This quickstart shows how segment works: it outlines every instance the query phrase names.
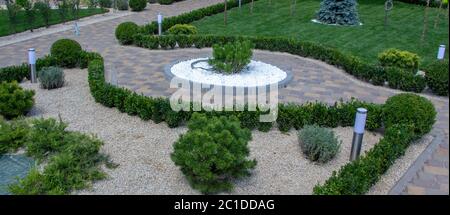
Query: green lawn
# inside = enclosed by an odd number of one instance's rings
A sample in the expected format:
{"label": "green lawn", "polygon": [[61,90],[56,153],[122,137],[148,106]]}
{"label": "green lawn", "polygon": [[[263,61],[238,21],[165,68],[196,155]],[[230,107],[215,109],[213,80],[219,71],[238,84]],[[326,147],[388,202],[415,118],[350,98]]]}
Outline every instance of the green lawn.
{"label": "green lawn", "polygon": [[[0,36],[4,36],[9,35],[15,33],[13,28],[10,24],[7,14],[7,10],[0,10]],[[30,26],[26,23],[25,11],[20,11],[18,17],[18,23],[16,27],[16,33],[25,31],[30,29]],[[107,12],[107,9],[94,8],[92,9],[81,9],[79,12],[79,16],[80,18],[103,13]],[[49,22],[50,25],[57,24],[62,22],[57,10],[52,10]],[[34,24],[35,28],[40,27],[44,27],[45,25],[44,21],[38,12],[37,12]],[[67,20],[73,20],[74,18],[73,14],[69,12]]]}
{"label": "green lawn", "polygon": [[[428,25],[428,30],[425,38],[425,42],[421,43],[424,18],[424,6],[396,2],[390,14],[389,28],[384,28],[384,0],[359,0],[358,9],[363,26],[348,27],[323,25],[311,22],[319,8],[320,0],[298,0],[295,14],[290,16],[290,0],[272,0],[272,7],[268,0],[259,0],[255,5],[253,15],[249,11],[249,3],[241,8],[234,8],[228,12],[228,24],[225,28],[223,20],[223,14],[218,14],[192,23],[198,27],[200,33],[207,34],[240,35],[262,35],[294,37],[303,40],[317,42],[338,48],[343,51],[356,55],[375,64],[378,53],[389,48],[397,48],[414,52],[421,55],[423,67],[436,57],[438,46],[443,43],[448,47],[449,42],[447,10],[442,10],[438,26],[434,28],[435,18],[439,10],[435,8],[429,8]],[[448,58],[448,50],[445,57]]]}

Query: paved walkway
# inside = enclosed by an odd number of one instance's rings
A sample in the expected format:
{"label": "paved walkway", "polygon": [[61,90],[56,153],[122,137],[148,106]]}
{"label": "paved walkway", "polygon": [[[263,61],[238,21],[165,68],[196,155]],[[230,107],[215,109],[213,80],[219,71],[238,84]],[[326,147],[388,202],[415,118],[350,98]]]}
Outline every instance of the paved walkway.
{"label": "paved walkway", "polygon": [[[168,51],[155,51],[129,46],[120,46],[115,39],[114,32],[116,26],[125,21],[133,21],[139,24],[143,24],[155,19],[156,15],[160,11],[166,16],[176,15],[194,9],[219,2],[222,0],[189,0],[166,6],[152,5],[143,12],[81,27],[81,35],[77,37],[70,31],[61,32],[1,47],[0,58],[0,67],[26,62],[27,56],[27,48],[35,47],[39,57],[49,52],[50,45],[56,40],[62,38],[72,38],[80,42],[84,49],[99,52],[104,56],[107,71],[117,71],[119,84],[126,87],[149,96],[166,96],[173,92],[169,87],[169,83],[164,77],[163,69],[164,65],[181,58],[207,56],[211,54],[211,49],[180,49]],[[316,100],[331,103],[341,98],[347,100],[353,97],[370,102],[383,103],[388,97],[401,92],[382,87],[373,86],[359,81],[336,68],[315,60],[307,59],[287,54],[256,51],[254,57],[293,72],[294,78],[287,88],[280,90],[280,102],[303,102]],[[431,134],[436,137],[435,140],[393,189],[391,194],[448,194],[448,177],[449,103],[447,98],[424,95],[430,99],[438,110],[438,119]]]}

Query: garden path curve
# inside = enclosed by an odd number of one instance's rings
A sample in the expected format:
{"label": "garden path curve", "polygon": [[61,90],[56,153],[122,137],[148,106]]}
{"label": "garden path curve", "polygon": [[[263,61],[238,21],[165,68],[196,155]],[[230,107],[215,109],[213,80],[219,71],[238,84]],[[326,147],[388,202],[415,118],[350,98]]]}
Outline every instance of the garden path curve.
{"label": "garden path curve", "polygon": [[[149,96],[165,96],[170,95],[169,83],[164,77],[163,66],[181,58],[210,55],[211,49],[180,49],[168,51],[152,50],[127,46],[120,46],[114,36],[115,27],[125,21],[132,21],[141,24],[154,20],[158,12],[162,12],[166,17],[176,15],[194,9],[221,2],[221,0],[188,0],[170,5],[151,5],[144,11],[140,13],[134,13],[128,16],[96,23],[82,27],[80,36],[75,36],[71,30],[47,35],[21,42],[0,47],[0,67],[18,64],[27,61],[27,49],[32,47],[36,49],[38,57],[48,54],[51,44],[59,38],[71,38],[79,41],[84,49],[101,53],[104,58],[107,71],[114,70],[118,72],[118,84]],[[401,92],[382,87],[373,86],[355,79],[339,69],[318,61],[282,53],[274,53],[263,51],[255,51],[255,58],[271,63],[283,69],[290,70],[294,75],[293,81],[285,88],[280,90],[280,101],[301,103],[316,100],[331,103],[341,98],[347,100],[352,97],[374,103],[383,103],[388,97]],[[434,140],[411,167],[390,193],[394,194],[448,194],[449,162],[448,148],[449,144],[449,102],[448,98],[427,95],[423,95],[431,100],[438,110],[438,118],[431,134],[435,136]]]}

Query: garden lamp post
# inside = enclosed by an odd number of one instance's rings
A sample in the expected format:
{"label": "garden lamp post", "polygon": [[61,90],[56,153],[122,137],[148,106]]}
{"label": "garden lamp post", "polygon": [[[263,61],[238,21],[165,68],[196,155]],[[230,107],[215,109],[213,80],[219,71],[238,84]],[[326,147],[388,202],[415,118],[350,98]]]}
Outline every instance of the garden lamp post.
{"label": "garden lamp post", "polygon": [[36,83],[36,61],[35,50],[34,48],[30,48],[28,51],[28,57],[30,68],[31,75],[30,73],[31,80],[31,83]]}
{"label": "garden lamp post", "polygon": [[162,25],[163,17],[161,13],[158,13],[157,17],[158,27],[158,35],[161,36],[162,34]]}
{"label": "garden lamp post", "polygon": [[358,158],[360,154],[365,127],[367,114],[367,109],[363,108],[358,108],[357,111],[355,119],[354,130],[350,157],[350,161],[352,161]]}
{"label": "garden lamp post", "polygon": [[437,59],[439,60],[443,60],[444,59],[446,46],[444,45],[440,45],[438,51]]}

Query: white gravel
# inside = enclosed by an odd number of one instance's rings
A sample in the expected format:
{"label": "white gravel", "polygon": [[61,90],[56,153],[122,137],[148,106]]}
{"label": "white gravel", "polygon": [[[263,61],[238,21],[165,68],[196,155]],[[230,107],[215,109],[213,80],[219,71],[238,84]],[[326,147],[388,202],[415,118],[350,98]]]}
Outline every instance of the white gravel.
{"label": "white gravel", "polygon": [[[275,66],[259,61],[252,60],[248,65],[248,68],[239,73],[228,75],[206,70],[199,68],[191,68],[192,63],[198,60],[206,60],[209,58],[198,58],[179,62],[171,67],[172,74],[179,78],[192,81],[198,83],[214,85],[225,86],[248,87],[264,86],[277,83],[283,80],[287,77],[287,73]],[[206,62],[198,62],[195,66],[209,69],[212,67]]]}
{"label": "white gravel", "polygon": [[[143,121],[136,117],[129,116],[114,109],[108,108],[96,103],[90,95],[87,79],[87,71],[74,69],[65,71],[67,85],[62,88],[48,91],[40,89],[38,84],[22,83],[23,87],[36,90],[36,104],[29,115],[33,117],[56,117],[60,115],[65,122],[69,123],[69,129],[83,132],[95,134],[106,143],[102,148],[102,152],[110,155],[113,161],[120,165],[114,169],[105,169],[109,176],[107,180],[95,182],[90,190],[76,191],[72,194],[199,194],[189,186],[182,174],[170,159],[173,144],[181,133],[186,132],[186,128],[182,127],[173,129],[168,128],[164,123],[156,124],[151,121]],[[249,144],[251,151],[251,157],[258,161],[257,166],[250,177],[237,181],[235,189],[231,194],[311,194],[313,187],[318,183],[323,183],[331,174],[333,170],[337,170],[348,161],[352,134],[352,128],[334,128],[334,132],[343,143],[340,154],[327,164],[317,164],[309,162],[302,154],[298,142],[296,132],[292,130],[284,134],[275,129],[265,133],[257,131],[252,132],[253,139]],[[364,138],[363,151],[368,150],[380,140],[380,135],[367,132]],[[402,164],[406,166],[410,166],[407,162]],[[404,162],[401,158],[398,162]],[[385,183],[379,186],[387,186]]]}

